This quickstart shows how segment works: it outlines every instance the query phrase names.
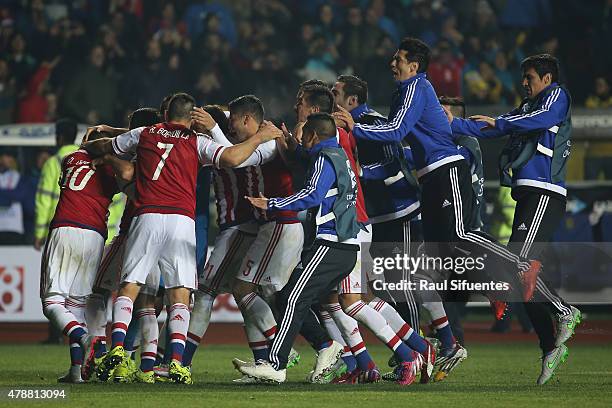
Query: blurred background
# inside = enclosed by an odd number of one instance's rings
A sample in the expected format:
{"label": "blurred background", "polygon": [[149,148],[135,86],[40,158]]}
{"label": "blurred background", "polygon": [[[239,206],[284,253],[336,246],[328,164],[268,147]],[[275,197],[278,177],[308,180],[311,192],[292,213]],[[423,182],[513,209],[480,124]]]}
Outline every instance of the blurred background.
{"label": "blurred background", "polygon": [[[163,97],[177,91],[189,92],[202,104],[222,104],[249,92],[261,98],[269,118],[294,124],[293,104],[298,83],[314,77],[333,84],[339,74],[356,74],[369,84],[369,105],[386,114],[394,84],[387,66],[402,36],[415,36],[429,43],[434,54],[427,74],[439,95],[463,97],[469,114],[491,115],[507,112],[522,100],[520,61],[529,54],[548,53],[560,58],[562,79],[573,95],[573,144],[568,173],[569,189],[567,214],[554,239],[560,242],[612,242],[612,0],[306,0],[223,0],[201,1],[128,0],[0,0],[0,244],[32,247],[34,227],[34,198],[43,164],[57,151],[54,122],[61,118],[73,118],[82,134],[86,125],[101,123],[125,127],[128,114],[138,107],[158,107]],[[14,266],[34,255],[0,246],[0,320],[13,320],[7,312],[19,310],[31,317],[23,298],[39,278],[34,266]],[[501,234],[512,202],[498,186],[497,161],[503,140],[483,142],[486,184],[486,229]],[[612,266],[608,264],[588,278],[578,274],[573,278],[586,292],[612,286]],[[588,270],[596,257],[586,250],[581,266]],[[22,208],[18,213],[8,211],[17,204]],[[40,316],[39,305],[32,305],[35,315]],[[211,237],[215,218],[211,213]]]}

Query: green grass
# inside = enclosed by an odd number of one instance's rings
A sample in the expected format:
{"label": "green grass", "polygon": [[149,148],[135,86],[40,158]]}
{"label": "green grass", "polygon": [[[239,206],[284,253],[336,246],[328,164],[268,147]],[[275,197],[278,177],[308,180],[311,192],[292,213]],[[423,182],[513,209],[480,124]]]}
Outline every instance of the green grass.
{"label": "green grass", "polygon": [[[66,387],[69,394],[68,402],[14,402],[12,406],[29,406],[128,407],[243,407],[249,408],[283,406],[298,407],[415,407],[478,407],[485,406],[522,408],[526,406],[587,408],[611,406],[612,396],[612,352],[608,346],[570,345],[570,359],[558,369],[556,377],[545,387],[534,386],[539,370],[539,354],[535,345],[508,344],[474,345],[468,348],[470,356],[445,382],[426,385],[414,384],[408,387],[401,387],[391,383],[363,385],[308,385],[304,380],[314,360],[314,355],[310,349],[301,346],[302,359],[300,365],[288,371],[288,382],[282,385],[233,385],[230,381],[238,376],[231,364],[231,357],[248,358],[250,353],[246,347],[232,346],[210,346],[201,348],[197,353],[194,365],[194,386],[182,386],[171,384],[141,385],[93,383]],[[0,388],[5,392],[8,387],[56,387],[56,378],[67,365],[68,347],[32,345],[1,345],[0,350],[3,368],[0,374]],[[383,347],[373,345],[368,349],[384,371],[388,353]],[[11,406],[6,399],[0,398],[0,406]]]}

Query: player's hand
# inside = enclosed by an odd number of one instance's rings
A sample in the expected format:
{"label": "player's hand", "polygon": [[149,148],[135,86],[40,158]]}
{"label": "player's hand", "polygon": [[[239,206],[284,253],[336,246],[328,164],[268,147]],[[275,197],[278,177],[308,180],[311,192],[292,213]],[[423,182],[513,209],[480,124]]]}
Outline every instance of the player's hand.
{"label": "player's hand", "polygon": [[469,117],[470,120],[485,122],[488,125],[482,128],[480,129],[482,130],[492,129],[496,127],[495,126],[496,120],[493,118],[487,116],[481,115],[474,115]]}
{"label": "player's hand", "polygon": [[203,133],[209,131],[215,127],[216,123],[210,114],[203,109],[199,107],[194,107],[191,113],[191,119],[194,121],[192,126],[193,130]]}
{"label": "player's hand", "polygon": [[442,107],[449,122],[450,124],[453,121],[454,117],[449,107],[445,105],[442,105]]}
{"label": "player's hand", "polygon": [[259,127],[257,134],[260,139],[261,143],[280,138],[284,137],[283,131],[277,127],[270,121],[264,120]]}
{"label": "player's hand", "polygon": [[245,196],[246,199],[255,207],[263,210],[267,210],[268,208],[268,203],[269,199],[263,196],[263,194],[259,193],[260,197],[253,197]]}
{"label": "player's hand", "polygon": [[34,243],[33,245],[35,250],[40,251],[43,247],[45,243],[45,238],[36,238],[34,239]]}
{"label": "player's hand", "polygon": [[305,123],[306,122],[298,122],[295,127],[293,132],[293,136],[298,144],[302,144],[303,127]]}
{"label": "player's hand", "polygon": [[339,105],[336,105],[337,110],[331,114],[333,115],[338,127],[338,123],[343,123],[342,127],[348,129],[346,130],[352,131],[355,124],[351,114],[345,109]]}
{"label": "player's hand", "polygon": [[[284,122],[283,122],[281,126],[281,130],[283,131],[284,138],[283,143],[282,143],[286,150],[295,151],[297,147],[298,143],[294,136],[289,132]],[[282,139],[277,139],[277,143],[278,142]]]}

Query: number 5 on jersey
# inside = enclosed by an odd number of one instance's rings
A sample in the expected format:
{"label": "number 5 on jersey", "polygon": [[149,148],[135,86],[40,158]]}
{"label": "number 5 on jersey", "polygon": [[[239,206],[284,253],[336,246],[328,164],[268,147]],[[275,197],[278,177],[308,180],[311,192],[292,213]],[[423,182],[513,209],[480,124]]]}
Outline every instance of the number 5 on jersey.
{"label": "number 5 on jersey", "polygon": [[166,159],[167,159],[171,151],[174,146],[174,144],[170,144],[158,142],[156,146],[160,149],[164,149],[166,151],[162,154],[161,158],[153,175],[152,180],[158,180],[163,167],[164,167]]}

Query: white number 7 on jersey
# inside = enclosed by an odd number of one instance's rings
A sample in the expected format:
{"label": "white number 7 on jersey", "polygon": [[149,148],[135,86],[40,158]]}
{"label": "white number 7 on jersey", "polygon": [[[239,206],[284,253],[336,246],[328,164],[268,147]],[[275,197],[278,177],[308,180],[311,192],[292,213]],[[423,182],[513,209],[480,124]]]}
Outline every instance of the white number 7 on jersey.
{"label": "white number 7 on jersey", "polygon": [[162,154],[161,159],[153,175],[152,180],[158,180],[159,177],[163,167],[164,167],[166,159],[167,159],[170,153],[170,152],[174,146],[174,144],[169,144],[158,142],[156,146],[160,149],[164,149],[166,151]]}

